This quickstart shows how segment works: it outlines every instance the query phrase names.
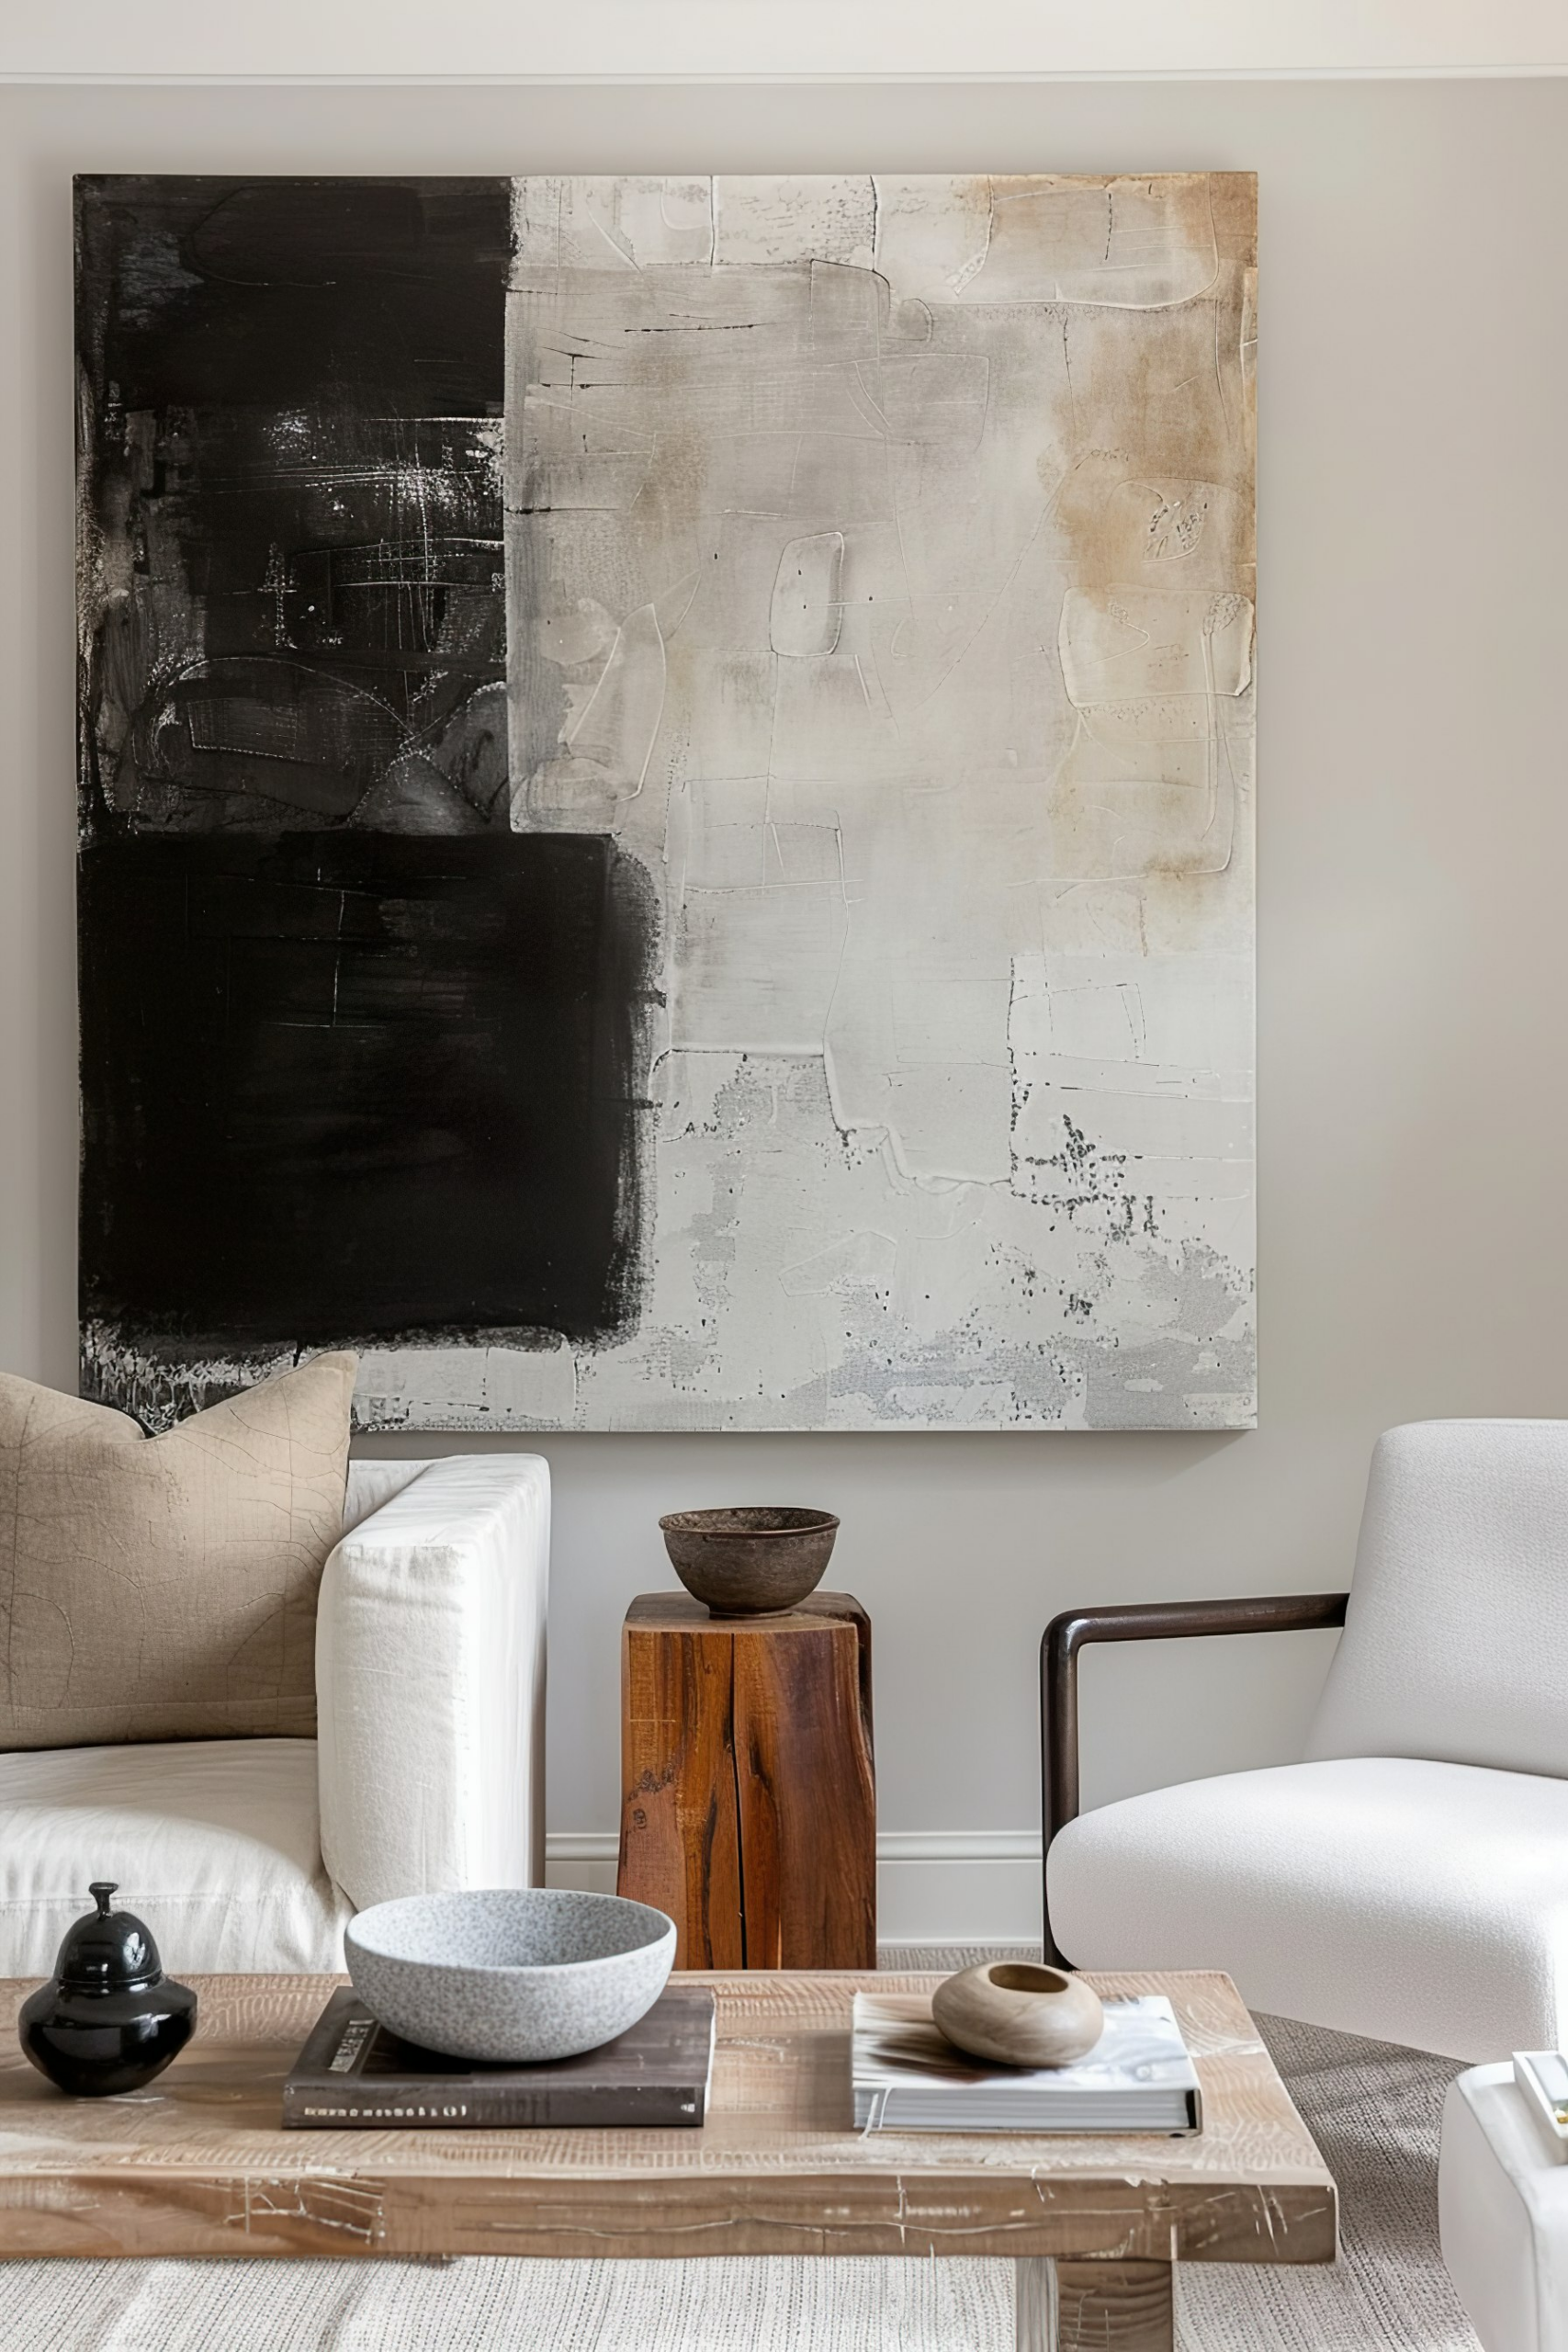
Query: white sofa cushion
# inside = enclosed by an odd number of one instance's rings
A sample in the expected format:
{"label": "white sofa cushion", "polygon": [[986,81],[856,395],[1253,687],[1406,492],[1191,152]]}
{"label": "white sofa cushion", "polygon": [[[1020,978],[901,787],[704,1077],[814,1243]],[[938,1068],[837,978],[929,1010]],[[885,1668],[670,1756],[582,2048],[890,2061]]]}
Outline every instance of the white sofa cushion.
{"label": "white sofa cushion", "polygon": [[1189,1782],[1100,1808],[1067,1825],[1050,1848],[1048,1900],[1058,1942],[1076,1966],[1111,1969],[1221,1968],[1231,1973],[1250,2007],[1472,2061],[1558,2044],[1568,2013],[1568,1786],[1553,1778],[1402,1758],[1372,1757],[1275,1768]]}
{"label": "white sofa cushion", "polygon": [[347,1468],[343,1532],[347,1532],[408,1487],[434,1464],[432,1458],[381,1460],[351,1459]]}
{"label": "white sofa cushion", "polygon": [[316,1747],[310,1739],[252,1738],[21,1752],[0,1756],[0,1956],[6,1974],[48,1975],[67,1926],[91,1907],[85,1888],[93,1878],[118,1882],[117,1904],[141,1917],[154,1934],[167,1972],[336,1971],[343,1967],[343,1930],[354,1908],[324,1873],[319,1847]]}

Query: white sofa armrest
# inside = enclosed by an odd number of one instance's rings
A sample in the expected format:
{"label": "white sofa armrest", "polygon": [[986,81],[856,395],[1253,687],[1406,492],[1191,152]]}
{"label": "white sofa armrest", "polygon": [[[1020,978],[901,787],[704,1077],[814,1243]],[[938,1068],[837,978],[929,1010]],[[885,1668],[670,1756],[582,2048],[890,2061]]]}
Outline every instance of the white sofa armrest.
{"label": "white sofa armrest", "polygon": [[432,1463],[344,1535],[327,1561],[318,1601],[316,1663],[321,1845],[326,1870],[357,1908],[416,1892],[543,1883],[543,1742],[550,1497],[548,1465],[536,1455],[459,1455]]}

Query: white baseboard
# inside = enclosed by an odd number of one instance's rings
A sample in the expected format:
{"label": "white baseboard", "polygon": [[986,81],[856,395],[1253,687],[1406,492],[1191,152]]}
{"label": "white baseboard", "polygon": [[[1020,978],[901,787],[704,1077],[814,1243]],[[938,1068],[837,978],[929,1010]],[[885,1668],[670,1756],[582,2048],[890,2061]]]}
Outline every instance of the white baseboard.
{"label": "white baseboard", "polygon": [[[880,1832],[877,1841],[879,1938],[897,1943],[1007,1943],[1037,1940],[1040,1931],[1040,1836],[1034,1832]],[[618,1841],[614,1834],[557,1832],[547,1838],[547,1881],[550,1885],[614,1893]]]}

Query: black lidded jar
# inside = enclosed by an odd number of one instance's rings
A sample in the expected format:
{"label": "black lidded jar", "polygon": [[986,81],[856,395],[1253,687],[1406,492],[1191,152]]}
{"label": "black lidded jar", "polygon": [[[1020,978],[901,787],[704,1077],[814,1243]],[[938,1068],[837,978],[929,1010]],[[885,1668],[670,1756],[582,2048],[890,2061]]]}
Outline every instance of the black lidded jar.
{"label": "black lidded jar", "polygon": [[115,1883],[99,1882],[89,1886],[98,1908],[74,1923],[61,1945],[54,1977],[28,1998],[18,2015],[20,2046],[30,2062],[62,2089],[75,2096],[100,2097],[138,2089],[157,2075],[186,2044],[196,2026],[197,1995],[164,1975],[155,1942],[144,1924],[130,1913],[109,1910]]}

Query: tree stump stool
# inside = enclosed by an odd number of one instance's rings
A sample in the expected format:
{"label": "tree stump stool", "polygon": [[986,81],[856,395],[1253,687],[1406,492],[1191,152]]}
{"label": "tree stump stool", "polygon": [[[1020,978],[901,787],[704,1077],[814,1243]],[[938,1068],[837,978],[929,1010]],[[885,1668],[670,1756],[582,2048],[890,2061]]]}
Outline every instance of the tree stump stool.
{"label": "tree stump stool", "polygon": [[678,1925],[677,1969],[870,1969],[875,1967],[875,1804],[871,1728],[870,1619],[852,1596],[818,1592],[797,1609],[773,1617],[717,1618],[683,1592],[640,1595],[625,1619],[622,1657],[622,1811],[617,1891],[666,1911]]}

